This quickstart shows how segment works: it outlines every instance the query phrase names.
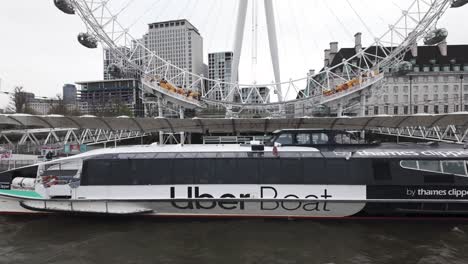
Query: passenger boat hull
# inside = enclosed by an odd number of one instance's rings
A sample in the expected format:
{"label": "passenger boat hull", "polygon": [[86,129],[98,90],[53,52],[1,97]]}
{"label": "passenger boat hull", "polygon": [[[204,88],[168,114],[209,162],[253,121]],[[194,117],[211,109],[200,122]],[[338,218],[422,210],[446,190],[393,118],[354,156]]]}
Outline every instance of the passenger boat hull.
{"label": "passenger boat hull", "polygon": [[[159,193],[157,197],[150,198],[140,195],[140,199],[124,199],[97,197],[86,199],[41,199],[39,195],[33,195],[31,191],[26,192],[22,195],[21,191],[12,192],[4,191],[0,193],[0,214],[31,214],[44,213],[65,214],[132,215],[170,217],[213,217],[236,218],[242,217],[249,218],[338,218],[361,217],[411,217],[426,216],[449,217],[459,216],[468,217],[468,200],[464,200],[468,192],[464,186],[338,186],[320,185],[298,186],[289,186],[271,185],[253,186],[248,185],[240,187],[236,186],[194,186],[146,186],[144,191],[140,190],[140,194]],[[124,189],[132,193],[138,193],[137,187],[113,187],[94,187],[89,190],[82,191],[80,195],[98,193],[110,195]]]}

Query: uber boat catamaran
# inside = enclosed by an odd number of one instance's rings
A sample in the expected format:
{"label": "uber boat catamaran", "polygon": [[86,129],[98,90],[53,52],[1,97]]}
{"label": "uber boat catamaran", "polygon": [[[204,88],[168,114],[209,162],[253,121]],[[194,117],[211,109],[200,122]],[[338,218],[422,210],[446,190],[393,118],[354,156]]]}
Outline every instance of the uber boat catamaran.
{"label": "uber boat catamaran", "polygon": [[269,144],[244,146],[238,145],[153,145],[97,150],[71,157],[0,173],[0,213],[7,214],[64,213],[79,214],[140,215],[170,217],[242,217],[328,218],[408,216],[468,216],[468,175],[467,171],[468,149],[451,145],[423,144],[366,144],[357,140],[349,132],[317,130],[285,130],[276,132]]}

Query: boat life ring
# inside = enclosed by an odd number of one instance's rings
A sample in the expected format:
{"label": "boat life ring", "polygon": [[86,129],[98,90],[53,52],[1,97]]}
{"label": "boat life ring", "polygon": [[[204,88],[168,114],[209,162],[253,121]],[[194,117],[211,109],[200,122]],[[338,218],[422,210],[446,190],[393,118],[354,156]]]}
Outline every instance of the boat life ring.
{"label": "boat life ring", "polygon": [[44,186],[44,187],[49,188],[54,185],[57,185],[58,183],[58,177],[56,176],[43,176],[42,178],[42,182]]}

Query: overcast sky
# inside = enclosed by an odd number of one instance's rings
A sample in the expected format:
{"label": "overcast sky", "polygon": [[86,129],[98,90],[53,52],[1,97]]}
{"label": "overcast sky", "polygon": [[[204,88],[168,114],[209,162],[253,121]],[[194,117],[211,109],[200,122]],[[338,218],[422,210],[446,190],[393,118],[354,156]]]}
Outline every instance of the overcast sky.
{"label": "overcast sky", "polygon": [[[54,96],[61,92],[62,84],[80,81],[102,79],[102,48],[92,50],[82,47],[76,40],[77,34],[85,30],[85,26],[78,16],[66,15],[54,7],[53,0],[15,0],[0,2],[0,77],[3,91],[11,91],[15,85],[20,85],[39,96]],[[358,31],[363,32],[365,44],[370,42],[374,35],[380,35],[401,15],[401,8],[408,6],[410,0],[348,0],[361,18],[357,17],[345,0],[274,0],[276,10],[278,38],[282,76],[282,80],[304,77],[309,68],[319,69],[323,63],[323,49],[327,48],[330,41],[338,41],[341,47],[353,47],[353,34]],[[132,25],[131,34],[139,38],[146,31],[148,23],[172,19],[187,18],[198,28],[204,39],[205,61],[209,52],[232,50],[234,35],[237,0],[110,0],[110,8],[118,11],[130,1],[129,7],[121,14],[119,21],[126,26]],[[273,79],[270,61],[262,1],[259,1],[258,61],[256,66],[252,66],[252,17],[249,6],[240,71],[242,83],[250,83],[256,80],[261,83],[270,83]],[[442,19],[438,27],[447,27],[450,33],[448,40],[450,44],[461,44],[468,43],[468,24],[463,22],[468,6],[455,10],[449,10]],[[4,107],[8,99],[3,94],[0,98],[0,107]]]}

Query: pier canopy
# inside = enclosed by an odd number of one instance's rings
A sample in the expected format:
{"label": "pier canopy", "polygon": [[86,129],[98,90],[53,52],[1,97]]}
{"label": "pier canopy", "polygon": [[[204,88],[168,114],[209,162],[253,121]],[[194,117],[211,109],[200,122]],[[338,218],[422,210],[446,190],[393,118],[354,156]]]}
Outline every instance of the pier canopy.
{"label": "pier canopy", "polygon": [[455,126],[460,129],[468,130],[468,113],[453,113],[455,114],[433,115],[391,116],[357,117],[327,117],[271,119],[204,119],[200,118],[186,119],[144,118],[135,118],[123,117],[113,118],[89,116],[69,117],[55,115],[45,116],[37,116],[22,114],[0,115],[0,129],[17,129],[58,128],[92,129],[141,131],[147,133],[160,131],[171,132],[216,133],[267,133],[282,129],[306,129],[361,130],[384,128],[431,127],[439,127]]}

